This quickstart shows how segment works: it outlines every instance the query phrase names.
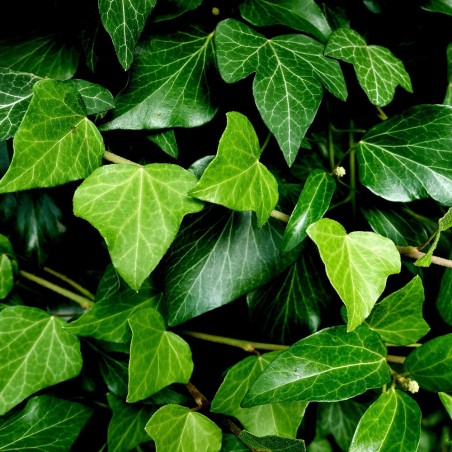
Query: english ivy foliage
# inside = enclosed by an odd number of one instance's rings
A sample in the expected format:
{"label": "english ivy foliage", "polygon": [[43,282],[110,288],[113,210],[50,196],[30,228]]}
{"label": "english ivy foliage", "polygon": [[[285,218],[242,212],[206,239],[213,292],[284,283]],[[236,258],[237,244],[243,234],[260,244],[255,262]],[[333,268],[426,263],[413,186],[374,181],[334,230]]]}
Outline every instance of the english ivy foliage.
{"label": "english ivy foliage", "polygon": [[224,451],[447,450],[452,443],[452,269],[452,150],[450,4],[440,1],[400,3],[362,0],[339,8],[337,2],[254,0],[142,0],[83,2],[70,12],[66,1],[47,1],[16,14],[24,24],[6,20],[0,43],[0,450]]}

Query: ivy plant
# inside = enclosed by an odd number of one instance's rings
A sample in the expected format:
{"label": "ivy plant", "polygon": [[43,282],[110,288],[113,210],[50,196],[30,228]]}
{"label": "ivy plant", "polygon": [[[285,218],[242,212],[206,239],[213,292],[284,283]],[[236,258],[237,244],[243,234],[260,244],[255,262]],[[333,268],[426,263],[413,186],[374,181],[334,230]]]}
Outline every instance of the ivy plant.
{"label": "ivy plant", "polygon": [[85,0],[76,3],[48,0],[31,5],[14,2],[3,17],[0,47],[0,450],[179,451],[448,451],[452,446],[452,53],[452,9],[448,1],[217,0]]}

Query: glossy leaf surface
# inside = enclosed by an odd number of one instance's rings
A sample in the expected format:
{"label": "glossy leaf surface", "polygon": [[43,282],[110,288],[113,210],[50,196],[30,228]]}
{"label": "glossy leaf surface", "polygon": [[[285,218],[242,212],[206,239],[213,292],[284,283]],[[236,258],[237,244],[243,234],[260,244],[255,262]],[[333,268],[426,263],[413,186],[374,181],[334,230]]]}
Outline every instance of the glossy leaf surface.
{"label": "glossy leaf surface", "polygon": [[92,115],[108,111],[114,107],[114,98],[110,91],[103,87],[103,86],[80,79],[72,79],[72,80],[65,82],[77,89],[83,100],[88,115]]}
{"label": "glossy leaf surface", "polygon": [[272,435],[258,436],[244,430],[240,433],[239,438],[253,450],[258,450],[276,452],[284,451],[287,452],[303,452],[306,450],[304,441],[300,439],[293,439]]}

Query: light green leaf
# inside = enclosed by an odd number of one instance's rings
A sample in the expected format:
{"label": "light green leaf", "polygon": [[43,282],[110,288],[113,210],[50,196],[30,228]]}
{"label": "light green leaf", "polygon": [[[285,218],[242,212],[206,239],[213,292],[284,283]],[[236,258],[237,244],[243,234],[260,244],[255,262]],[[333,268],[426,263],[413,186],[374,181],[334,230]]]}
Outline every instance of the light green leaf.
{"label": "light green leaf", "polygon": [[166,252],[177,234],[181,221],[186,214],[200,211],[203,207],[202,203],[189,197],[186,193],[196,184],[197,178],[179,166],[167,164],[152,164],[144,167],[130,164],[117,164],[100,167],[78,187],[74,196],[74,213],[88,221],[99,231],[106,241],[113,264],[118,272],[133,290],[138,290]]}
{"label": "light green leaf", "polygon": [[157,132],[147,136],[148,139],[154,143],[164,152],[168,155],[174,158],[178,158],[178,147],[175,135],[174,130],[170,129],[169,130],[165,130]]}
{"label": "light green leaf", "polygon": [[285,25],[299,31],[305,32],[313,36],[322,42],[326,41],[331,32],[331,29],[321,9],[314,0],[305,0],[301,3],[296,1],[288,0],[246,0],[240,4],[240,13],[244,19],[256,26],[269,26],[278,24]]}
{"label": "light green leaf", "polygon": [[73,77],[78,67],[79,51],[70,45],[68,40],[64,40],[60,37],[55,35],[49,35],[45,36],[37,36],[30,38],[20,38],[0,41],[0,60],[3,67],[11,69],[18,72],[24,72],[32,74],[39,77],[60,80],[66,80]]}
{"label": "light green leaf", "polygon": [[424,299],[424,292],[422,281],[419,276],[415,276],[410,282],[400,289],[392,293],[374,307],[366,322],[370,329],[377,332],[385,342],[402,346],[415,343],[421,338],[427,334],[430,329],[423,317],[422,310]]}
{"label": "light green leaf", "polygon": [[210,90],[206,83],[206,73],[214,63],[213,42],[213,33],[206,34],[196,29],[189,29],[188,31],[162,36],[155,36],[137,46],[134,65],[131,69],[131,77],[127,90],[116,99],[116,107],[113,112],[113,119],[100,130],[131,129],[161,129],[175,127],[197,127],[211,120],[216,112],[210,101]]}
{"label": "light green leaf", "polygon": [[156,0],[99,0],[99,11],[103,26],[109,34],[112,40],[118,59],[124,70],[128,70],[133,60],[133,53],[138,40],[146,22],[148,16],[156,4]]}
{"label": "light green leaf", "polygon": [[108,393],[107,397],[109,405],[112,411],[112,417],[108,426],[108,431],[107,435],[108,441],[108,452],[119,452],[130,451],[142,443],[151,441],[144,429],[149,419],[156,410],[153,405],[147,405],[127,404],[112,394]]}
{"label": "light green leaf", "polygon": [[0,182],[0,192],[3,193],[39,187],[50,187],[81,179],[87,176],[101,164],[104,147],[102,137],[94,124],[87,119],[85,109],[82,101],[76,90],[62,82],[51,80],[41,80],[33,86],[34,94],[24,118],[14,138],[14,154],[10,167]]}
{"label": "light green leaf", "polygon": [[12,289],[14,284],[14,277],[12,264],[10,258],[5,254],[1,254],[0,257],[0,299],[5,299],[8,295]]}
{"label": "light green leaf", "polygon": [[193,371],[193,363],[189,346],[182,338],[175,334],[166,330],[166,325],[161,315],[155,310],[148,308],[137,312],[128,319],[132,333],[129,368],[129,388],[127,402],[134,402],[145,399],[165,387],[173,383],[187,383]]}
{"label": "light green leaf", "polygon": [[404,67],[403,63],[398,59],[386,48],[372,45],[368,46],[364,38],[355,31],[349,28],[341,28],[334,31],[330,36],[325,51],[325,55],[345,61],[354,65],[354,67],[359,83],[372,103],[377,106],[382,107],[388,104],[392,101],[396,89],[398,85],[402,86],[405,90],[411,93],[412,89],[410,78]]}
{"label": "light green leaf", "polygon": [[417,381],[421,388],[429,391],[438,392],[448,392],[452,391],[452,334],[449,334],[437,337],[425,343],[420,347],[417,348],[408,355],[404,363],[404,368],[405,374],[412,380]]}
{"label": "light green leaf", "polygon": [[[442,318],[447,324],[452,326],[452,302],[451,304],[452,296],[452,270],[446,268],[441,279],[439,293],[436,300],[436,306],[438,311]],[[448,257],[452,259],[452,255]]]}
{"label": "light green leaf", "polygon": [[376,125],[367,132],[357,146],[357,153],[359,165],[360,182],[377,195],[391,201],[407,202],[423,198],[432,198],[444,205],[452,205],[452,107],[443,105],[418,105],[401,114]]}
{"label": "light green leaf", "polygon": [[307,237],[306,229],[313,223],[321,219],[327,210],[329,206],[336,187],[334,180],[329,174],[321,170],[313,170],[306,181],[297,203],[289,219],[283,238],[281,250],[284,253],[290,251]]}
{"label": "light green leaf", "polygon": [[446,92],[443,104],[447,105],[452,106],[452,43],[450,43],[447,48],[447,65],[448,85],[446,89]]}
{"label": "light green leaf", "polygon": [[419,407],[413,398],[403,392],[394,389],[390,389],[386,392],[382,393],[379,397],[368,409],[361,419],[358,425],[350,447],[350,452],[373,451],[416,451],[419,445],[421,430],[421,420],[422,414]]}
{"label": "light green leaf", "polygon": [[308,402],[270,403],[250,408],[243,408],[239,405],[252,383],[271,361],[280,353],[272,352],[257,356],[251,356],[239,362],[228,370],[225,378],[212,401],[211,408],[213,412],[229,415],[238,419],[245,429],[258,436],[274,435],[292,438],[296,437],[297,431],[307,406]]}
{"label": "light green leaf", "polygon": [[306,450],[309,452],[332,452],[333,450],[332,446],[328,439],[322,437],[316,436],[309,444]]}
{"label": "light green leaf", "polygon": [[79,339],[63,330],[64,322],[56,317],[52,316],[37,308],[18,306],[4,308],[0,313],[0,355],[2,359],[0,366],[0,416],[5,413],[30,395],[42,389],[72,378],[78,375],[82,366],[82,357],[80,351]]}
{"label": "light green leaf", "polygon": [[378,335],[363,325],[348,333],[344,326],[326,328],[299,341],[277,356],[254,382],[242,402],[242,407],[251,407],[259,404],[295,401],[337,401],[351,398],[373,388],[381,387],[390,380],[390,369],[386,362],[386,348]]}
{"label": "light green leaf", "polygon": [[13,137],[22,121],[31,100],[33,93],[33,85],[41,79],[33,74],[18,72],[5,68],[0,68],[0,141]]}
{"label": "light green leaf", "polygon": [[252,434],[244,429],[239,435],[239,439],[249,446],[253,450],[275,452],[304,452],[306,451],[304,440],[298,439],[285,438],[273,435],[268,435],[260,437]]}
{"label": "light green leaf", "polygon": [[270,219],[264,226],[258,227],[254,215],[250,212],[245,213],[226,211],[215,206],[185,228],[178,236],[165,259],[165,292],[168,310],[168,324],[177,325],[206,312],[231,302],[266,283],[279,274],[295,260],[299,254],[297,250],[282,258],[279,251],[283,227],[280,221]]}
{"label": "light green leaf", "polygon": [[151,418],[145,428],[150,437],[155,441],[157,450],[177,452],[197,452],[201,451],[206,452],[217,452],[221,450],[222,436],[222,431],[215,423],[200,413],[193,411],[186,407],[170,404],[159,409]]}
{"label": "light green leaf", "polygon": [[66,450],[70,450],[74,442],[91,415],[92,410],[78,403],[68,401],[45,395],[31,397],[22,410],[0,420],[0,451],[35,451],[56,452]]}
{"label": "light green leaf", "polygon": [[318,42],[304,35],[298,34],[280,36],[268,39],[242,23],[232,19],[227,19],[218,24],[215,34],[218,66],[222,77],[228,84],[242,79],[255,72],[253,84],[253,93],[256,104],[264,122],[276,138],[288,165],[292,165],[298,152],[303,139],[317,112],[324,93],[324,87],[338,98],[345,100],[347,96],[345,82],[338,62],[323,56],[324,46]]}
{"label": "light green leaf", "polygon": [[445,392],[439,392],[438,394],[450,418],[452,419],[452,395],[444,393]]}
{"label": "light green leaf", "polygon": [[278,185],[276,180],[269,170],[259,162],[261,152],[256,134],[252,125],[245,116],[237,112],[228,112],[227,117],[227,125],[219,143],[217,155],[203,173],[197,185],[190,191],[190,195],[200,199],[225,206],[233,210],[244,211],[253,211],[257,214],[259,226],[262,226],[268,219],[278,200]]}
{"label": "light green leaf", "polygon": [[445,14],[450,15],[452,16],[452,1],[450,0],[431,0],[426,4],[421,6],[421,8],[431,12],[441,13]]}
{"label": "light green leaf", "polygon": [[321,219],[307,228],[308,235],[318,246],[321,258],[325,265],[328,278],[347,308],[347,325],[348,331],[352,331],[366,319],[385,287],[387,277],[392,274],[399,273],[401,268],[400,254],[392,241],[372,232],[365,232],[357,231],[347,234],[342,225],[332,219]]}
{"label": "light green leaf", "polygon": [[108,111],[114,107],[114,99],[112,94],[105,88],[97,84],[88,82],[80,79],[74,79],[66,82],[68,84],[74,87],[82,97],[86,109],[87,115],[91,115]]}

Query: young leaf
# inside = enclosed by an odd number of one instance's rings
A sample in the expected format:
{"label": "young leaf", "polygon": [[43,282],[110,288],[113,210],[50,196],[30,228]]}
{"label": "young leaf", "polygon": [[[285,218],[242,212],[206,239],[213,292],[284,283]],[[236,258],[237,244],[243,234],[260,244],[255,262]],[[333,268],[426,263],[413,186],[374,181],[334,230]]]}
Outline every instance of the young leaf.
{"label": "young leaf", "polygon": [[452,326],[452,305],[451,301],[452,297],[452,271],[446,268],[441,279],[440,287],[438,296],[436,300],[436,306],[441,317],[447,324]]}
{"label": "young leaf", "polygon": [[139,45],[136,52],[134,65],[131,70],[132,76],[126,91],[117,98],[112,120],[100,129],[104,130],[127,129],[159,129],[175,127],[193,127],[201,125],[211,120],[216,112],[216,108],[211,105],[209,88],[206,83],[206,73],[214,63],[212,43],[213,33],[206,35],[195,28],[187,31],[165,36],[155,36]]}
{"label": "young leaf", "polygon": [[148,308],[137,312],[128,319],[132,333],[129,368],[129,388],[127,402],[135,402],[146,398],[172,383],[187,383],[193,371],[193,363],[189,346],[182,338],[171,332],[167,331],[164,320],[156,310]]}
{"label": "young leaf", "polygon": [[215,208],[207,211],[179,234],[165,260],[165,292],[168,310],[168,324],[177,325],[199,315],[226,304],[270,281],[292,263],[298,255],[298,251],[281,258],[279,250],[283,227],[280,221],[271,220],[262,227],[258,227],[254,217],[251,213],[228,212],[224,213]]}
{"label": "young leaf", "polygon": [[413,451],[417,450],[419,444],[421,432],[421,421],[422,413],[414,399],[400,390],[390,389],[379,396],[379,397],[368,409],[361,419],[355,432],[350,448],[350,452],[356,452],[366,450],[384,450]]}
{"label": "young leaf", "polygon": [[279,352],[272,352],[261,355],[249,357],[241,361],[229,369],[224,380],[212,401],[211,408],[212,412],[220,413],[236,417],[245,429],[258,436],[274,435],[292,438],[296,437],[297,430],[305,412],[308,402],[271,403],[250,408],[243,408],[239,405],[252,383],[271,361],[277,356]]}
{"label": "young leaf", "polygon": [[331,29],[321,9],[314,0],[304,0],[303,4],[287,0],[246,0],[240,4],[240,13],[244,19],[256,26],[269,26],[279,24],[287,26],[299,31],[305,32],[313,36],[322,42],[326,41],[331,32]]}
{"label": "young leaf", "polygon": [[422,308],[424,300],[424,291],[421,279],[416,275],[409,283],[402,288],[392,293],[376,305],[369,316],[366,321],[370,329],[378,333],[384,341],[390,343],[402,346],[415,343],[429,332],[430,328],[423,318],[422,313]]}
{"label": "young leaf", "polygon": [[70,450],[76,438],[92,414],[92,410],[81,404],[60,399],[47,395],[31,397],[22,410],[0,420],[0,451],[23,451],[27,450],[46,451],[55,451]]}
{"label": "young leaf", "polygon": [[444,393],[445,392],[439,392],[438,394],[450,418],[452,419],[452,395]]}
{"label": "young leaf", "polygon": [[308,235],[318,246],[321,258],[325,265],[328,278],[347,308],[347,325],[348,331],[352,331],[366,319],[385,287],[387,276],[400,272],[401,264],[400,255],[392,241],[372,232],[363,232],[357,231],[347,234],[344,228],[336,221],[324,218],[309,226],[307,230]]}
{"label": "young leaf", "polygon": [[170,129],[171,130],[165,130],[156,132],[147,136],[148,139],[154,143],[164,152],[168,155],[174,158],[178,158],[178,147],[175,135],[174,130]]}
{"label": "young leaf", "polygon": [[406,375],[411,379],[417,381],[420,387],[429,391],[438,392],[448,392],[452,391],[452,333],[447,335],[439,336],[425,343],[420,347],[411,352],[407,357],[404,363],[404,370]]}
{"label": "young leaf", "polygon": [[146,0],[142,1],[132,0],[125,1],[111,0],[99,0],[99,10],[103,26],[109,34],[114,45],[117,57],[124,70],[128,70],[133,60],[133,54],[135,46],[144,27],[148,16],[156,4],[156,0]]}
{"label": "young leaf", "polygon": [[252,125],[245,116],[237,112],[228,112],[227,117],[227,125],[219,143],[217,155],[204,172],[197,185],[190,191],[190,195],[202,200],[222,205],[233,210],[244,211],[253,211],[257,214],[259,226],[262,226],[268,219],[278,200],[278,185],[276,180],[270,172],[259,160],[261,153],[257,136]]}
{"label": "young leaf", "polygon": [[[220,74],[227,83],[233,83],[246,77],[256,71],[253,83],[253,93],[256,105],[265,123],[277,140],[288,165],[292,165],[308,128],[314,119],[323,96],[323,87],[342,100],[346,100],[347,92],[342,73],[338,63],[323,56],[324,45],[302,34],[279,36],[269,40],[240,22],[232,19],[228,19],[218,24],[215,34],[215,41],[217,49],[217,58]],[[298,67],[295,72],[292,67]]]}
{"label": "young leaf", "polygon": [[362,393],[369,389],[382,386],[390,380],[390,370],[385,360],[386,348],[378,335],[363,325],[348,333],[344,326],[326,328],[299,341],[277,356],[254,382],[242,402],[242,408],[268,403],[296,401],[337,401],[347,399]]}
{"label": "young leaf", "polygon": [[155,406],[149,405],[141,405],[127,404],[112,394],[107,394],[108,402],[113,414],[108,427],[108,452],[120,452],[133,450],[136,447],[145,442],[151,441],[144,429],[149,419],[156,410]]}
{"label": "young leaf", "polygon": [[94,115],[94,114],[106,112],[114,107],[114,99],[112,94],[105,88],[97,84],[91,83],[81,79],[73,79],[66,82],[68,84],[74,87],[80,94],[86,107],[87,115]]}
{"label": "young leaf", "polygon": [[200,413],[193,411],[186,407],[173,404],[168,404],[157,411],[151,418],[144,429],[155,442],[157,450],[170,450],[175,452],[190,451],[217,452],[220,450],[222,441],[222,431],[215,423]]}
{"label": "young leaf", "polygon": [[0,354],[2,358],[0,377],[0,416],[5,413],[30,395],[42,389],[77,376],[82,368],[82,357],[80,351],[79,339],[63,330],[64,322],[56,317],[52,316],[37,308],[21,306],[14,306],[0,310]]}
{"label": "young leaf", "polygon": [[354,65],[355,71],[360,85],[366,93],[369,99],[374,105],[382,107],[390,103],[394,96],[395,90],[399,84],[406,90],[411,93],[412,89],[410,78],[404,67],[403,63],[398,59],[386,48],[378,46],[368,46],[364,38],[355,31],[349,28],[339,28],[330,35],[325,51],[325,55],[345,61]]}
{"label": "young leaf", "polygon": [[202,203],[189,197],[186,193],[196,184],[197,178],[179,166],[167,164],[151,164],[144,167],[129,164],[105,165],[96,171],[79,186],[74,195],[74,213],[88,221],[97,229],[106,240],[112,261],[117,271],[134,290],[138,290],[166,252],[177,234],[181,221],[186,214],[200,211],[203,207]]}
{"label": "young leaf", "polygon": [[34,94],[24,118],[14,138],[14,154],[10,167],[0,182],[0,193],[11,192],[39,187],[51,187],[84,178],[100,165],[104,151],[103,140],[98,130],[86,117],[85,108],[78,92],[72,87],[62,82],[51,80],[42,80],[34,84],[33,89]]}
{"label": "young leaf", "polygon": [[249,446],[252,450],[276,452],[305,452],[306,449],[304,440],[287,438],[272,435],[268,435],[260,437],[252,434],[244,429],[239,435],[239,439]]}
{"label": "young leaf", "polygon": [[319,170],[313,170],[306,181],[297,203],[291,215],[283,236],[281,251],[284,253],[291,250],[305,239],[307,235],[306,230],[313,223],[321,219],[327,210],[329,206],[336,187],[334,180],[325,171]]}
{"label": "young leaf", "polygon": [[357,147],[360,182],[377,195],[391,201],[406,202],[431,197],[443,205],[452,205],[452,169],[451,163],[452,135],[452,107],[443,105],[419,105],[409,109],[402,114],[380,123],[370,129],[363,137]]}
{"label": "young leaf", "polygon": [[0,85],[2,88],[0,92],[0,141],[13,137],[21,123],[32,97],[33,93],[33,85],[41,79],[33,74],[17,72],[6,68],[0,68]]}

